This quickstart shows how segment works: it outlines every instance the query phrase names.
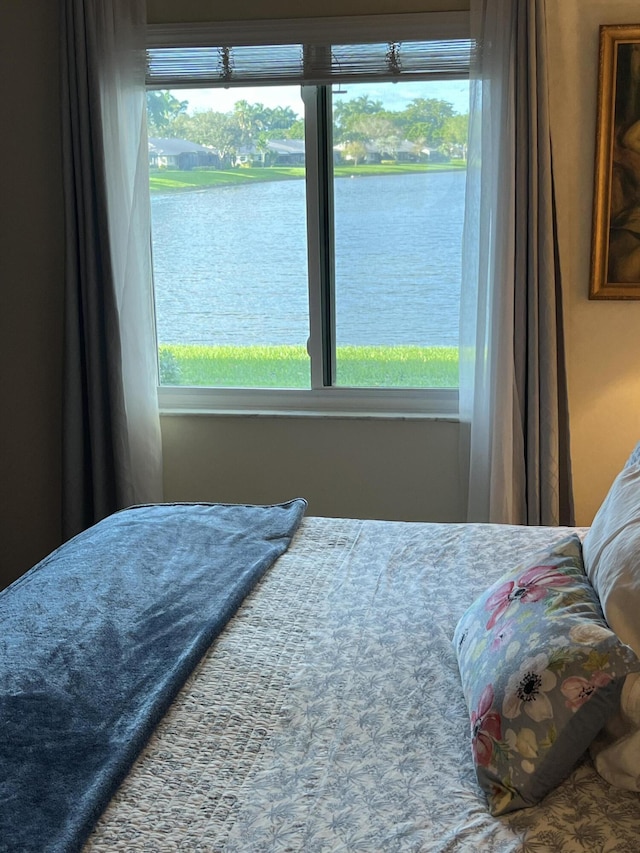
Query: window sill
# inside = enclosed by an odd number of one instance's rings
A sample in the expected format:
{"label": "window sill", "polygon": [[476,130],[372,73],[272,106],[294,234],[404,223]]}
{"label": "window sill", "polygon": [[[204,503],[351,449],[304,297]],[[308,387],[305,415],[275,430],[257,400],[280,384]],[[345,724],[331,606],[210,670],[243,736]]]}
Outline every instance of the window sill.
{"label": "window sill", "polygon": [[284,417],[356,418],[377,419],[420,419],[458,421],[458,391],[454,389],[433,389],[425,390],[332,388],[312,391],[248,389],[222,389],[162,386],[157,390],[161,415],[200,415]]}

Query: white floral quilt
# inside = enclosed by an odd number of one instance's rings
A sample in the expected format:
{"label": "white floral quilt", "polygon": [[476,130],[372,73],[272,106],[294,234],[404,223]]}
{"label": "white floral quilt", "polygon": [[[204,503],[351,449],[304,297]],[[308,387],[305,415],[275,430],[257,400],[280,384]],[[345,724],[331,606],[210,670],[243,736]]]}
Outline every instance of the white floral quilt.
{"label": "white floral quilt", "polygon": [[566,536],[569,530],[483,525],[447,525],[306,518],[289,551],[278,560],[198,666],[97,825],[83,853],[188,851],[192,853],[292,853],[387,853],[417,851],[432,853],[586,853],[637,853],[640,849],[640,795],[612,788],[596,774],[587,757],[541,805],[500,818],[491,817],[475,779],[470,749],[469,722],[451,638],[457,621],[471,601],[499,575],[550,542]]}

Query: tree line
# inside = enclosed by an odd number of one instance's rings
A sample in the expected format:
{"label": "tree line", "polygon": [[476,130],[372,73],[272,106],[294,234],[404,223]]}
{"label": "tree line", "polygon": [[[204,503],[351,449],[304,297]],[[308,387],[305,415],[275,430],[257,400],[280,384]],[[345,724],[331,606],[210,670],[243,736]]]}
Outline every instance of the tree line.
{"label": "tree line", "polygon": [[[449,101],[433,98],[415,98],[400,112],[384,109],[381,101],[363,95],[349,100],[336,100],[333,111],[334,129],[334,145],[340,145],[344,155],[356,162],[366,157],[368,145],[394,159],[402,143],[410,142],[417,156],[426,149],[439,152],[448,157],[455,153],[463,157],[466,151],[468,115],[457,113]],[[148,134],[153,137],[186,139],[208,147],[214,151],[222,162],[230,162],[242,151],[266,152],[269,139],[304,139],[304,122],[291,107],[267,107],[262,104],[238,100],[231,112],[222,113],[212,109],[188,113],[188,101],[181,101],[168,91],[154,90],[147,93]]]}

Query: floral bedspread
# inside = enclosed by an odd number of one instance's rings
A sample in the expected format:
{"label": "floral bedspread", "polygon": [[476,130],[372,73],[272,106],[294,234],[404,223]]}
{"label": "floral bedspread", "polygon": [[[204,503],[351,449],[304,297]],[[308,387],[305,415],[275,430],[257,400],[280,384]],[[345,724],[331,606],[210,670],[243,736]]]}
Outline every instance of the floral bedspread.
{"label": "floral bedspread", "polygon": [[538,806],[493,819],[476,782],[471,756],[469,721],[451,640],[456,623],[470,602],[492,581],[548,543],[567,535],[567,528],[521,528],[486,525],[445,525],[310,518],[304,521],[292,545],[254,591],[197,668],[102,817],[84,849],[85,853],[124,851],[198,851],[202,853],[246,853],[298,851],[313,853],[424,851],[431,853],[557,853],[636,853],[640,848],[640,796],[609,787],[585,758],[567,780]]}

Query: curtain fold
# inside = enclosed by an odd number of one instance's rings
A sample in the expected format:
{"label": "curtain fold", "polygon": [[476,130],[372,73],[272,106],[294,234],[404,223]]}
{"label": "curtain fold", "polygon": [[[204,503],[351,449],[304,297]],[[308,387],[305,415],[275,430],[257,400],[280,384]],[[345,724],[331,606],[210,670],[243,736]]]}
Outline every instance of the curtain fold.
{"label": "curtain fold", "polygon": [[61,25],[63,148],[65,208],[65,331],[63,429],[63,534],[66,539],[112,512],[132,504],[162,500],[162,462],[156,387],[155,340],[151,283],[150,228],[144,75],[145,71],[145,0],[63,0]]}
{"label": "curtain fold", "polygon": [[567,385],[564,355],[561,283],[558,256],[552,149],[549,119],[545,0],[471,0],[471,32],[476,46],[472,62],[470,130],[463,257],[463,292],[461,308],[460,409],[468,440],[468,520],[524,524],[573,524]]}

